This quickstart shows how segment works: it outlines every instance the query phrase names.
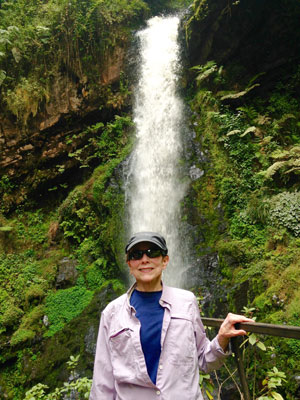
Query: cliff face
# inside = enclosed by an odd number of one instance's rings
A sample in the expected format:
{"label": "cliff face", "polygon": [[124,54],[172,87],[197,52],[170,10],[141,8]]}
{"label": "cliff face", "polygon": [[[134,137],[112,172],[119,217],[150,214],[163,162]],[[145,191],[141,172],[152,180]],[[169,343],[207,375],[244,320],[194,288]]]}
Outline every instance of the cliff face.
{"label": "cliff face", "polygon": [[123,107],[126,101],[126,95],[122,95],[119,91],[120,74],[124,66],[125,48],[117,47],[107,59],[104,65],[100,64],[95,68],[99,70],[98,82],[89,82],[88,78],[84,77],[80,80],[77,76],[59,73],[53,77],[48,99],[39,105],[39,110],[35,115],[29,114],[25,126],[20,124],[13,115],[0,114],[0,173],[2,177],[2,182],[8,182],[6,190],[3,190],[2,205],[4,211],[12,210],[17,205],[23,203],[26,199],[39,198],[47,193],[48,189],[65,184],[68,180],[72,185],[72,179],[67,178],[81,166],[79,158],[69,156],[82,151],[82,157],[87,158],[95,152],[95,147],[88,143],[92,133],[84,132],[85,128],[94,124],[98,121],[107,122]]}
{"label": "cliff face", "polygon": [[77,170],[79,180],[91,165],[98,164],[92,154],[97,150],[91,142],[94,136],[102,133],[94,126],[100,123],[104,125],[127,106],[129,91],[123,72],[125,56],[132,37],[132,33],[150,15],[151,10],[143,0],[128,2],[121,0],[100,3],[96,0],[89,0],[83,3],[63,1],[46,2],[40,7],[34,2],[28,4],[22,0],[16,2],[7,0],[0,9],[0,25],[2,38],[0,45],[0,162],[2,210],[7,213],[26,200],[38,200],[54,188],[69,185],[69,190],[74,183],[70,177]]}
{"label": "cliff face", "polygon": [[[186,25],[187,50],[190,67],[188,77],[192,112],[191,127],[194,133],[195,154],[189,161],[192,168],[201,172],[198,178],[192,177],[189,195],[185,200],[185,218],[193,229],[195,266],[186,272],[186,284],[189,288],[198,289],[203,298],[202,305],[205,313],[221,317],[229,310],[244,312],[251,307],[258,320],[278,324],[300,325],[299,313],[293,312],[299,305],[299,274],[295,279],[295,272],[300,266],[299,238],[300,210],[299,204],[300,106],[299,76],[300,66],[300,31],[299,27],[300,5],[298,1],[258,1],[196,0],[193,4],[193,11]],[[295,354],[299,351],[299,343],[265,338],[266,344],[276,347],[276,367],[286,372],[288,380],[281,392],[288,399],[298,398],[299,384],[295,378],[295,371],[299,372]],[[261,357],[261,370],[258,385],[262,383],[270,361]],[[251,376],[249,384],[253,384]]]}
{"label": "cliff face", "polygon": [[205,63],[210,60],[214,60],[220,65],[235,65],[236,71],[239,66],[241,70],[234,77],[241,80],[247,79],[258,73],[268,73],[272,70],[277,76],[290,64],[297,63],[299,59],[300,41],[300,35],[298,27],[298,21],[300,9],[299,3],[295,0],[288,1],[282,0],[276,0],[271,3],[267,0],[248,0],[233,1],[221,0],[215,1],[195,0],[193,7],[194,13],[187,27],[188,35],[189,57],[192,65]]}

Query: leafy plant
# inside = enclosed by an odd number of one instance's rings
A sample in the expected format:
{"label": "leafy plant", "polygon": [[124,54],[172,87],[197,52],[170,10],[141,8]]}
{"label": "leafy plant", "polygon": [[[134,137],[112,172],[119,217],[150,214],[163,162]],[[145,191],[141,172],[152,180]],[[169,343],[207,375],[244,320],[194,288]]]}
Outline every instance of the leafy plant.
{"label": "leafy plant", "polygon": [[22,344],[31,340],[34,339],[35,335],[35,333],[33,330],[25,328],[20,328],[16,331],[15,331],[11,338],[10,342],[12,346],[16,346],[20,344]]}
{"label": "leafy plant", "polygon": [[202,391],[203,393],[204,391],[209,400],[213,400],[213,396],[214,386],[212,382],[211,378],[209,374],[206,374],[201,371],[199,373],[199,384]]}
{"label": "leafy plant", "polygon": [[49,96],[46,90],[41,84],[40,82],[36,82],[34,78],[28,79],[23,77],[15,88],[7,90],[4,98],[10,111],[13,113],[22,124],[22,125],[26,125],[30,115],[36,116],[40,102]]}
{"label": "leafy plant", "polygon": [[77,366],[78,366],[78,362],[80,357],[80,355],[75,356],[72,355],[71,354],[70,359],[67,363],[67,368],[72,372],[74,372]]}
{"label": "leafy plant", "polygon": [[45,398],[45,389],[48,389],[48,386],[40,383],[36,385],[33,388],[26,392],[26,394],[24,400],[39,400]]}
{"label": "leafy plant", "polygon": [[279,194],[274,196],[268,200],[270,208],[269,213],[269,220],[273,226],[283,227],[289,230],[296,237],[300,236],[300,192],[296,191],[297,192],[283,192]]}
{"label": "leafy plant", "polygon": [[[69,382],[65,382],[63,387],[57,388],[52,392],[47,394],[46,391],[50,388],[46,385],[40,383],[31,388],[26,394],[24,400],[61,400],[65,399],[69,395],[75,396],[79,400],[88,399],[92,384],[92,380],[85,377],[81,377],[83,378],[78,378]],[[79,355],[75,356],[71,355],[70,359],[67,363],[68,367],[71,371],[71,375],[74,372],[78,364],[79,359]]]}
{"label": "leafy plant", "polygon": [[[149,9],[145,2],[141,0],[128,1],[122,0],[90,0],[83,2],[78,1],[56,0],[47,2],[19,0],[6,0],[0,10],[0,83],[2,90],[2,104],[9,112],[14,114],[22,125],[26,125],[31,117],[35,116],[39,108],[49,101],[58,78],[63,70],[69,71],[72,76],[79,81],[81,86],[90,89],[89,85],[95,82],[99,83],[99,64],[107,66],[107,59],[112,56],[115,48],[122,48],[127,41],[131,29],[137,27],[143,20],[148,13]],[[119,93],[122,98],[117,100],[122,102],[128,93],[124,81]]]}
{"label": "leafy plant", "polygon": [[282,396],[278,392],[274,391],[279,387],[282,386],[282,382],[286,382],[286,375],[275,367],[274,366],[272,370],[267,372],[267,376],[262,382],[263,388],[261,391],[263,394],[256,400],[284,400]]}
{"label": "leafy plant", "polygon": [[44,336],[50,337],[63,328],[66,323],[67,323],[80,314],[84,309],[90,302],[93,296],[93,292],[89,291],[82,287],[75,287],[77,286],[71,288],[57,291],[56,293],[52,293],[47,297],[45,307],[45,311],[50,323],[49,329]]}
{"label": "leafy plant", "polygon": [[276,160],[267,170],[261,172],[261,175],[267,179],[273,179],[275,175],[279,173],[282,179],[288,179],[288,174],[292,174],[300,175],[300,146],[295,146],[288,150],[279,151],[272,153],[272,158]]}

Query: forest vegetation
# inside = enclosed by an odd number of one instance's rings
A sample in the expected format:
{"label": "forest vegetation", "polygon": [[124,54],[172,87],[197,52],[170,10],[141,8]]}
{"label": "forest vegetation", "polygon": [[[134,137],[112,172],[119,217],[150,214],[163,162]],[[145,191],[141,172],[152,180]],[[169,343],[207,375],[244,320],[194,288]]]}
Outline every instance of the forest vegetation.
{"label": "forest vegetation", "polygon": [[[300,7],[298,0],[273,0],[271,12],[268,1],[197,0],[190,1],[96,0],[1,0],[0,5],[0,355],[0,399],[24,400],[26,391],[35,386],[36,400],[68,381],[73,384],[77,378],[90,379],[92,375],[94,348],[101,309],[113,298],[124,292],[128,282],[122,253],[125,237],[122,165],[126,162],[134,141],[134,125],[132,119],[132,78],[128,54],[133,52],[134,33],[153,14],[182,11],[183,68],[180,91],[186,102],[186,118],[191,133],[186,166],[203,172],[200,178],[189,177],[189,190],[182,204],[182,219],[192,231],[194,256],[208,266],[203,273],[199,264],[199,282],[186,276],[186,286],[200,295],[202,312],[207,316],[222,317],[228,311],[252,313],[260,322],[300,326],[300,180],[300,29],[299,25]],[[251,391],[257,399],[275,367],[287,377],[276,390],[287,400],[295,400],[299,394],[299,374],[300,342],[295,339],[259,338],[247,356],[247,372]],[[77,390],[87,393],[88,381],[79,381]]]}

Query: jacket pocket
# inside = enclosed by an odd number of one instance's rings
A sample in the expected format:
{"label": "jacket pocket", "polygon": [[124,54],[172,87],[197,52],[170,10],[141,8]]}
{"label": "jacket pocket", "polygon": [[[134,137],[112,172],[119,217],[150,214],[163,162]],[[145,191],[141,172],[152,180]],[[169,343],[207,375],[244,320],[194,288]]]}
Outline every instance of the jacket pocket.
{"label": "jacket pocket", "polygon": [[132,339],[132,331],[128,328],[122,328],[111,333],[109,337],[109,344],[111,352],[111,357],[113,369],[113,373],[116,380],[120,382],[130,380],[134,377],[136,373],[135,369],[134,356],[134,349]]}
{"label": "jacket pocket", "polygon": [[181,372],[185,375],[186,374],[190,374],[197,362],[197,358],[195,337],[194,333],[193,324],[191,320],[185,317],[181,316],[172,316],[171,319],[166,338],[166,344],[167,350],[170,356],[170,363],[175,366],[180,368]]}

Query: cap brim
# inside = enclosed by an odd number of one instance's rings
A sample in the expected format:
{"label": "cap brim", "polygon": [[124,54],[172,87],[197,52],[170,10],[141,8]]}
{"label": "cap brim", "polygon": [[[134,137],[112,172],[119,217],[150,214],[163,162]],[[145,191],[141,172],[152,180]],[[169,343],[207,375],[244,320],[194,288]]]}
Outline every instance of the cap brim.
{"label": "cap brim", "polygon": [[125,248],[125,253],[126,253],[132,249],[133,247],[139,243],[144,242],[148,242],[154,244],[162,250],[167,253],[168,251],[165,240],[161,234],[154,232],[138,232],[131,237],[126,247]]}
{"label": "cap brim", "polygon": [[126,248],[126,252],[130,251],[135,245],[139,243],[146,242],[152,243],[156,245],[163,250],[166,250],[162,248],[161,244],[158,240],[152,239],[138,239],[130,243]]}

